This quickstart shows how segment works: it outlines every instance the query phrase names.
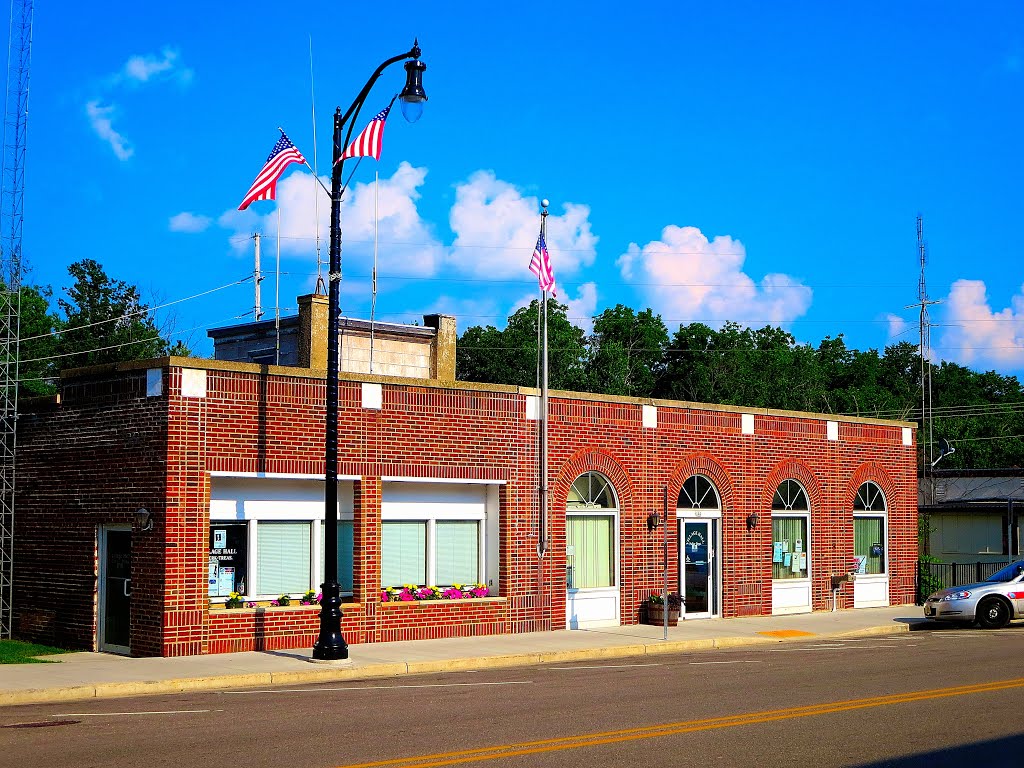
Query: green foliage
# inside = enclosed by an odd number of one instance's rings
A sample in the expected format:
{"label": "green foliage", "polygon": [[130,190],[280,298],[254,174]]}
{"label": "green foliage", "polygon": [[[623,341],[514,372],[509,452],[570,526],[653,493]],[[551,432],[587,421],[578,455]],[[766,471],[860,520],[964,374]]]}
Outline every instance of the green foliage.
{"label": "green foliage", "polygon": [[[467,329],[458,342],[456,357],[457,376],[460,380],[496,383],[528,387],[538,387],[537,353],[538,349],[538,300],[534,300],[528,307],[521,308],[509,317],[506,328],[500,331],[492,326],[482,328],[478,326]],[[571,323],[567,317],[568,306],[559,304],[556,299],[548,299],[549,386],[555,390],[586,391],[583,362],[586,353],[585,338],[582,330]]]}
{"label": "green foliage", "polygon": [[590,338],[585,377],[590,391],[616,395],[647,396],[654,392],[665,371],[665,350],[668,344],[668,331],[661,318],[648,309],[638,313],[619,303],[615,308],[606,310],[594,319],[594,335]]}
{"label": "green foliage", "polygon": [[22,286],[19,310],[19,392],[24,395],[49,395],[55,391],[55,383],[61,369],[169,355],[188,356],[192,353],[183,341],[170,342],[168,331],[157,326],[147,305],[142,301],[137,287],[109,277],[97,261],[85,259],[71,265],[67,270],[74,281],[56,301],[59,312],[51,312],[52,288],[42,286]]}
{"label": "green foliage", "polygon": [[53,663],[52,661],[35,658],[39,656],[63,654],[69,651],[53,647],[15,640],[0,640],[0,664],[45,663]]}
{"label": "green foliage", "polygon": [[[862,351],[848,348],[842,336],[824,338],[816,347],[799,343],[785,329],[769,326],[754,330],[729,321],[718,330],[701,323],[682,324],[670,337],[660,317],[648,309],[638,313],[622,304],[606,310],[594,319],[594,332],[588,339],[565,318],[566,307],[552,299],[549,308],[550,385],[558,389],[742,406],[908,420],[920,419],[921,391],[921,362],[917,346],[908,342]],[[1014,436],[1024,435],[1024,390],[1016,377],[990,372],[979,373],[951,362],[931,367],[935,414],[933,437],[953,441],[957,452],[943,459],[942,468],[1024,466],[1024,440]],[[504,331],[491,326],[467,328],[458,344],[457,375],[462,380],[533,386],[537,384],[537,301],[511,315]],[[927,456],[929,436],[921,430],[917,438]]]}

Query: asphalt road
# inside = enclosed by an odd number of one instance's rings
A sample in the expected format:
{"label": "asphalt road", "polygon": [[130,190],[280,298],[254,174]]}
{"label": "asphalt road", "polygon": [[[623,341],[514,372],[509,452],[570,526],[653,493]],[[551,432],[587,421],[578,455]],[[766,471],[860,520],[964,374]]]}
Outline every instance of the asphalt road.
{"label": "asphalt road", "polygon": [[832,766],[955,766],[1024,764],[1024,624],[997,631],[950,629],[838,641],[810,641],[753,648],[610,661],[462,673],[261,691],[219,692],[0,708],[0,765],[15,767],[159,766],[331,768],[357,765],[400,768],[451,765],[486,766],[771,766],[809,768]]}

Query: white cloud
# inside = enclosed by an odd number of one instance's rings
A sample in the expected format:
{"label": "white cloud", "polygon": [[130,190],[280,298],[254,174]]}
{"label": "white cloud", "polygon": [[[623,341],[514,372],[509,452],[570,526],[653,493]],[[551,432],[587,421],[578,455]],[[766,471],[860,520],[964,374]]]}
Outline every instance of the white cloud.
{"label": "white cloud", "polygon": [[961,279],[952,284],[950,292],[943,305],[943,332],[940,350],[942,358],[954,359],[963,364],[1024,368],[1024,287],[1010,299],[1011,306],[994,312],[989,303],[984,281]]}
{"label": "white cloud", "polygon": [[145,83],[155,79],[164,80],[174,78],[185,85],[192,80],[193,71],[179,65],[179,51],[165,46],[159,55],[149,54],[134,55],[129,58],[118,76],[130,82],[139,83]]}
{"label": "white cloud", "polygon": [[[570,321],[589,335],[593,329],[593,319],[596,314],[597,296],[597,287],[595,282],[589,282],[579,285],[575,298],[563,294],[561,288],[555,299],[561,303],[568,306],[567,316]],[[529,306],[532,301],[539,299],[539,292],[523,295],[506,314],[510,315],[521,308]],[[504,322],[492,323],[501,326]]]}
{"label": "white cloud", "polygon": [[195,233],[203,232],[209,227],[212,222],[211,218],[207,216],[199,215],[188,212],[183,212],[169,218],[169,228],[172,232]]}
{"label": "white cloud", "polygon": [[[257,202],[246,211],[228,210],[217,219],[220,225],[233,231],[232,244],[237,251],[247,250],[248,245],[241,235],[259,231],[272,238],[277,236],[279,207],[281,214],[282,255],[293,257],[309,256],[314,265],[318,227],[316,211],[319,205],[319,231],[322,259],[328,258],[330,203],[328,196],[307,171],[296,170],[280,180],[277,187],[276,206]],[[429,224],[420,216],[416,203],[420,196],[419,189],[425,180],[426,170],[402,162],[391,177],[381,179],[378,203],[378,271],[395,276],[432,276],[438,271],[445,248],[435,237]],[[374,229],[374,186],[373,182],[356,184],[349,188],[342,206],[343,268],[369,274],[372,262]],[[267,214],[257,213],[259,206],[267,206]],[[324,184],[329,184],[329,178],[323,177]]]}
{"label": "white cloud", "polygon": [[[148,54],[131,56],[120,70],[105,79],[101,86],[104,91],[124,90],[123,85],[136,86],[152,82],[174,80],[184,85],[191,81],[193,74],[191,70],[180,65],[178,52],[171,48],[164,48],[159,55]],[[95,98],[86,103],[86,111],[93,129],[97,136],[109,144],[119,159],[126,160],[134,154],[134,150],[125,136],[113,127],[113,119],[119,110],[113,105],[104,105],[102,98]]]}
{"label": "white cloud", "polygon": [[898,315],[891,313],[887,313],[882,317],[888,323],[888,340],[892,342],[897,340],[911,329],[911,324],[906,320]]}
{"label": "white cloud", "polygon": [[134,150],[124,136],[113,127],[112,119],[118,111],[114,105],[104,105],[98,100],[92,100],[86,104],[86,111],[93,129],[97,136],[108,144],[118,158],[123,161],[128,159],[134,154]]}
{"label": "white cloud", "polygon": [[745,249],[741,242],[728,236],[716,236],[711,242],[698,228],[671,225],[664,228],[660,240],[652,241],[641,247],[633,242],[617,262],[624,279],[637,283],[637,291],[668,323],[701,321],[718,323],[730,320],[750,325],[783,324],[804,314],[810,306],[813,291],[797,279],[781,273],[768,273],[757,283],[742,270],[745,258]]}
{"label": "white cloud", "polygon": [[[540,218],[539,198],[523,196],[513,185],[498,179],[489,171],[477,171],[466,182],[456,186],[456,199],[449,216],[451,229],[456,235],[449,258],[452,266],[461,272],[474,276],[494,278],[520,277],[525,280],[533,278],[528,271],[529,260],[538,237]],[[595,260],[597,238],[591,231],[588,206],[572,203],[562,205],[563,214],[550,214],[547,219],[547,242],[557,282],[564,275],[574,273]]]}

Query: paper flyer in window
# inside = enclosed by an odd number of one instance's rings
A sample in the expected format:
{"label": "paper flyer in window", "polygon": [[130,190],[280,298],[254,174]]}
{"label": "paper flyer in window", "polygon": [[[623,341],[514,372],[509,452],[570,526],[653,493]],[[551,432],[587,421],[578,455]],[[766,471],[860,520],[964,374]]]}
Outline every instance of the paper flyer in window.
{"label": "paper flyer in window", "polygon": [[792,558],[792,554],[785,551],[783,561],[783,568],[787,568],[791,566]]}
{"label": "paper flyer in window", "polygon": [[794,552],[799,553],[803,552],[803,543],[802,539],[797,539],[794,543]]}
{"label": "paper flyer in window", "polygon": [[800,570],[806,570],[807,566],[807,553],[803,551],[800,555]]}
{"label": "paper flyer in window", "polygon": [[795,574],[799,574],[801,571],[801,565],[800,567],[801,559],[799,553],[794,553],[791,561],[792,571]]}
{"label": "paper flyer in window", "polygon": [[783,562],[784,556],[783,543],[779,541],[774,542],[773,551],[773,563],[779,563]]}

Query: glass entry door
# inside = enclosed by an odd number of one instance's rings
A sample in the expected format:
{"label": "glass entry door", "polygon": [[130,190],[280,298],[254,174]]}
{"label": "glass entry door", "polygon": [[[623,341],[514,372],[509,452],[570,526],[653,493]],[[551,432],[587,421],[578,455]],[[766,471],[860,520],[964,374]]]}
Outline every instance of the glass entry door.
{"label": "glass entry door", "polygon": [[98,624],[99,632],[98,645],[100,651],[128,654],[130,649],[131,589],[131,529],[101,528],[100,555],[100,587]]}
{"label": "glass entry door", "polygon": [[705,618],[717,615],[717,560],[716,521],[712,519],[690,520],[682,519],[680,531],[680,583],[682,587],[683,606],[682,618]]}

